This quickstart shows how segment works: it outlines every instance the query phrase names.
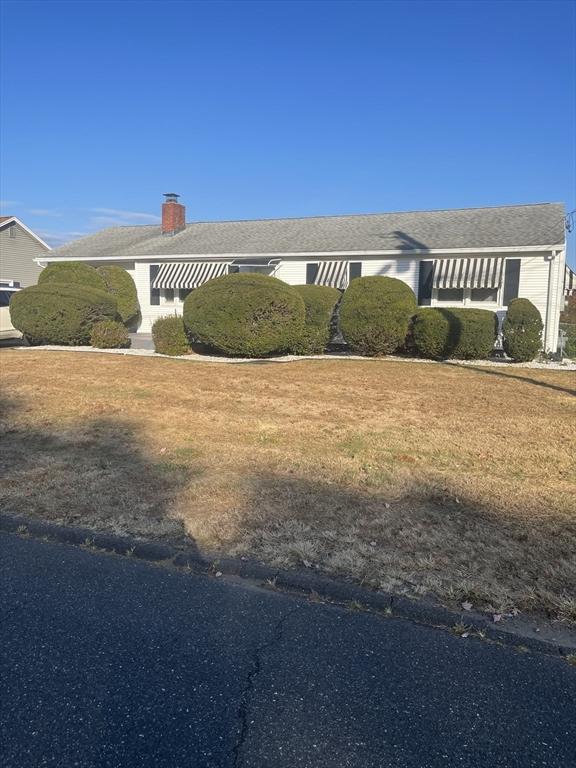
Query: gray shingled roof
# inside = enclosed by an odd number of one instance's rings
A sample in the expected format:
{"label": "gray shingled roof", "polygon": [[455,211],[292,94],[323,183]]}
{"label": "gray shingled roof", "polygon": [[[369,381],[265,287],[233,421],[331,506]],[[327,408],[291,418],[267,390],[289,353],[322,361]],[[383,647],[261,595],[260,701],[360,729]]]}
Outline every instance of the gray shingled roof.
{"label": "gray shingled roof", "polygon": [[555,203],[486,208],[304,218],[189,223],[183,231],[173,236],[162,236],[159,226],[128,226],[110,228],[52,250],[51,257],[91,258],[169,255],[266,254],[294,252],[323,252],[474,248],[555,245],[564,242],[564,205]]}

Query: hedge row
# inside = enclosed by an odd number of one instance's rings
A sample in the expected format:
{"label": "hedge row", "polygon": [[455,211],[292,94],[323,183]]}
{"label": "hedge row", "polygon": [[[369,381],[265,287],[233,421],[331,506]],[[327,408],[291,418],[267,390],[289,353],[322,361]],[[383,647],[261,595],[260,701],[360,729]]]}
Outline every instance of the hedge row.
{"label": "hedge row", "polygon": [[184,302],[183,315],[185,328],[193,343],[201,344],[209,350],[232,356],[261,357],[275,353],[289,352],[299,341],[303,331],[305,318],[305,306],[303,298],[290,286],[275,278],[253,273],[235,273],[211,280],[189,294]]}
{"label": "hedge row", "polygon": [[298,285],[293,288],[303,298],[305,311],[304,325],[299,337],[292,345],[290,351],[295,354],[309,355],[314,354],[322,354],[330,341],[331,328],[334,311],[341,297],[340,290],[331,287],[316,285]]}
{"label": "hedge row", "polygon": [[39,285],[26,288],[14,294],[10,302],[10,313],[13,324],[31,344],[89,345],[93,325],[103,320],[115,320],[117,316],[117,303],[114,297],[102,290],[79,284],[69,285],[47,281]]}
{"label": "hedge row", "polygon": [[379,355],[393,353],[403,345],[407,335],[410,321],[417,308],[417,301],[414,293],[403,281],[387,277],[374,276],[356,278],[351,282],[342,299],[340,314],[340,327],[345,340],[354,352],[364,355]]}
{"label": "hedge row", "polygon": [[98,267],[97,272],[104,282],[105,288],[109,293],[116,297],[118,306],[118,313],[123,323],[127,326],[132,326],[137,320],[140,314],[140,310],[136,287],[133,279],[129,273],[124,269],[114,265]]}
{"label": "hedge row", "polygon": [[[411,344],[419,355],[429,358],[477,359],[487,357],[493,349],[498,329],[496,313],[480,309],[438,308],[418,309],[414,292],[401,280],[378,276],[353,279],[343,296],[336,289],[313,285],[290,286],[275,278],[252,273],[234,273],[208,282],[188,295],[184,303],[183,317],[160,318],[153,326],[153,337],[156,351],[173,355],[186,354],[194,344],[212,352],[233,356],[260,357],[281,353],[314,354],[323,352],[328,344],[336,306],[340,306],[340,329],[351,350],[362,355],[382,355],[405,349],[409,328]],[[126,271],[116,266],[94,268],[82,263],[52,264],[41,273],[39,285],[17,292],[11,303],[12,322],[31,343],[76,344],[93,344],[100,347],[127,346],[130,338],[124,325],[134,322],[139,313],[136,290],[132,279]],[[542,320],[538,311],[527,299],[515,299],[510,304],[503,326],[505,351],[514,361],[532,360],[541,347]]]}
{"label": "hedge row", "polygon": [[487,357],[494,347],[498,330],[498,320],[495,312],[479,309],[469,309],[427,308],[418,311],[414,317],[412,329],[414,345],[418,354],[425,358],[440,359],[454,358],[459,359],[481,359]]}
{"label": "hedge row", "polygon": [[[81,262],[67,262],[48,265],[40,274],[37,285],[19,291],[10,302],[11,321],[30,343],[39,344],[87,345],[91,343],[99,347],[129,347],[129,335],[123,324],[133,324],[140,312],[134,281],[127,271],[117,266],[105,266],[97,269]],[[108,325],[97,325],[104,320]]]}

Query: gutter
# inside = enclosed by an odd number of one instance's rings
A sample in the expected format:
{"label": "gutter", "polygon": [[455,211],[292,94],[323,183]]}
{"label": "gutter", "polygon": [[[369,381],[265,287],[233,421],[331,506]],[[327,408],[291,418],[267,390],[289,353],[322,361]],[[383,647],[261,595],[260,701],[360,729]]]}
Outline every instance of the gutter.
{"label": "gutter", "polygon": [[38,263],[45,261],[55,262],[78,261],[137,261],[144,260],[149,261],[191,259],[218,259],[227,260],[258,258],[265,256],[281,259],[286,258],[296,258],[373,257],[429,256],[438,255],[513,253],[531,253],[550,252],[563,247],[562,243],[553,245],[523,246],[513,246],[482,248],[430,249],[421,249],[341,251],[320,251],[268,253],[264,250],[251,253],[216,253],[129,255],[103,256],[68,256],[38,257],[33,260]]}

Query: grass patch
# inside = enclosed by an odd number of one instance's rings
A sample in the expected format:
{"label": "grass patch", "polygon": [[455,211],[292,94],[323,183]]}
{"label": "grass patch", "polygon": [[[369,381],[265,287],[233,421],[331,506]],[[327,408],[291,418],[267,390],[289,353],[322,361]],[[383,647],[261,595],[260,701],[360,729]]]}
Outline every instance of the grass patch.
{"label": "grass patch", "polygon": [[2,350],[1,455],[0,505],[6,511],[121,533],[193,541],[201,550],[227,555],[253,555],[279,567],[307,564],[376,588],[413,595],[433,594],[456,606],[468,598],[476,609],[538,611],[576,622],[576,505],[573,482],[576,447],[576,404],[573,372],[520,369],[493,369],[380,361],[321,361],[249,366],[207,364],[184,367],[174,360]]}

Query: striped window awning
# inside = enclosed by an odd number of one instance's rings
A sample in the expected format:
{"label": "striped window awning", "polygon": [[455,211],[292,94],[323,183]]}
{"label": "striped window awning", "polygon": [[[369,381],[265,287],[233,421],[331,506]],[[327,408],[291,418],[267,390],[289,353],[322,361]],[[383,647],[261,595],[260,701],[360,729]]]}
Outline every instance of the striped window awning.
{"label": "striped window awning", "polygon": [[567,264],[565,267],[564,292],[565,296],[568,297],[576,294],[576,274]]}
{"label": "striped window awning", "polygon": [[228,273],[228,263],[200,262],[196,263],[169,263],[160,265],[158,273],[152,284],[152,289],[193,289],[198,287],[208,281]]}
{"label": "striped window awning", "polygon": [[327,261],[325,262],[320,262],[317,274],[314,280],[314,284],[332,287],[340,289],[346,289],[349,281],[349,261]]}
{"label": "striped window awning", "polygon": [[435,259],[434,264],[434,271],[433,284],[435,289],[451,288],[455,289],[472,288],[498,288],[501,283],[503,271],[504,258],[455,258],[453,259]]}

